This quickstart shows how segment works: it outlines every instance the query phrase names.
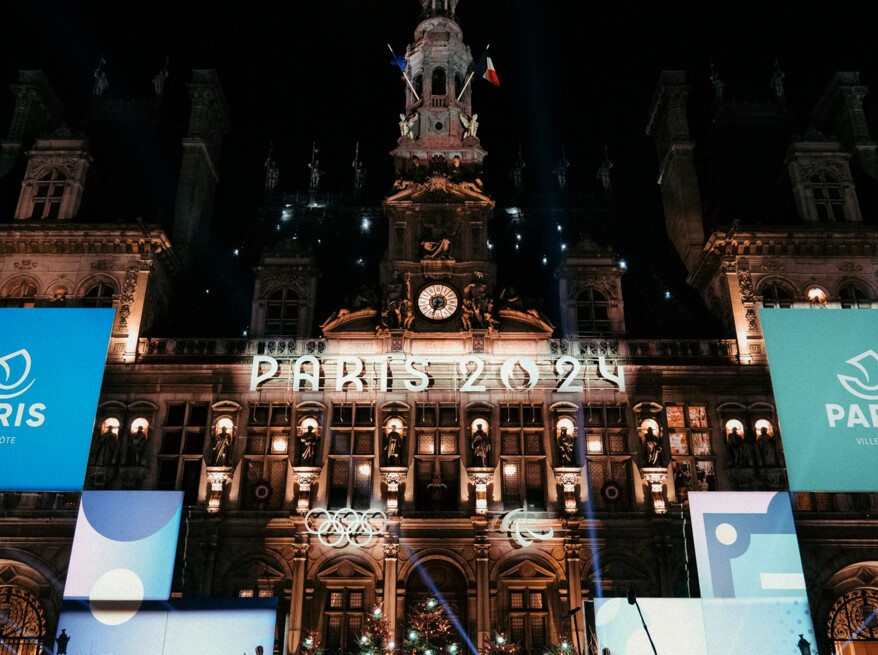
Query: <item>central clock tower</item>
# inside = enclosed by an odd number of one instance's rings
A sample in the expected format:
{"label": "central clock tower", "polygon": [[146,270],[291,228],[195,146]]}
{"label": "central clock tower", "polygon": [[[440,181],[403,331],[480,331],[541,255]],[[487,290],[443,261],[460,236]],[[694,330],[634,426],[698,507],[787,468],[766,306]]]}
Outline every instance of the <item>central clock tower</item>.
{"label": "central clock tower", "polygon": [[[407,85],[404,112],[400,114],[400,136],[392,153],[397,178],[392,192],[383,203],[389,225],[388,248],[381,266],[381,286],[385,293],[378,321],[379,329],[403,328],[415,332],[453,332],[470,329],[492,330],[496,323],[490,297],[497,273],[488,248],[487,225],[495,203],[483,192],[481,180],[482,163],[486,154],[478,138],[478,116],[472,110],[472,87],[467,78],[474,62],[455,14],[457,0],[420,0],[423,11],[411,45],[406,49],[406,73],[411,84]],[[395,310],[397,302],[402,306],[402,317]],[[400,279],[404,288],[396,292]]]}

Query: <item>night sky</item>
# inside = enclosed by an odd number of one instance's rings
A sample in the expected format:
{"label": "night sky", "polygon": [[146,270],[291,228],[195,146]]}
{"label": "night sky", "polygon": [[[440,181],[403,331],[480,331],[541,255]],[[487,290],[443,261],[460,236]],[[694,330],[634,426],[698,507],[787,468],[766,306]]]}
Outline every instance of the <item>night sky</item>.
{"label": "night sky", "polygon": [[[710,58],[724,82],[728,101],[770,101],[769,78],[778,57],[790,108],[806,126],[809,112],[834,70],[860,70],[865,84],[875,84],[877,47],[867,3],[778,2],[769,4],[714,2],[563,2],[556,0],[461,0],[457,11],[465,39],[477,59],[488,42],[501,83],[500,89],[474,79],[473,105],[480,121],[479,137],[487,151],[485,187],[503,205],[508,199],[510,162],[520,146],[527,163],[525,185],[539,196],[551,192],[551,171],[565,146],[572,196],[600,195],[595,173],[606,147],[614,164],[615,214],[616,251],[632,263],[625,291],[627,303],[648,304],[671,289],[676,317],[655,315],[657,333],[686,334],[685,322],[705,328],[697,301],[685,286],[683,269],[664,238],[654,145],[643,129],[660,70],[686,69],[693,88],[690,110],[696,135],[709,128],[712,89],[708,80]],[[403,106],[403,82],[389,62],[388,42],[401,54],[411,41],[421,8],[416,0],[294,1],[284,3],[238,2],[233,10],[215,2],[33,2],[6,9],[7,29],[0,47],[3,82],[14,82],[17,68],[44,68],[75,124],[90,100],[92,73],[102,53],[107,60],[108,98],[151,97],[151,78],[171,56],[166,102],[182,99],[189,68],[217,68],[231,107],[232,132],[225,142],[218,196],[212,276],[222,273],[226,309],[221,333],[232,334],[246,325],[250,281],[245,277],[259,252],[244,252],[237,262],[228,259],[234,247],[251,242],[262,193],[263,165],[270,141],[281,171],[279,188],[290,193],[307,191],[311,144],[316,141],[328,191],[349,191],[355,142],[369,171],[368,192],[373,202],[384,196],[392,180],[391,150],[398,136],[397,117]],[[379,228],[374,235],[357,234],[369,274],[376,270],[384,239]],[[542,251],[558,245],[544,236],[555,226],[527,225],[542,240],[531,254],[535,268],[544,253],[554,264],[559,253]],[[7,126],[12,94],[0,91],[0,133]],[[350,252],[335,253],[339,268],[350,271]],[[494,221],[494,239],[499,242],[511,226]],[[867,95],[866,110],[874,119],[876,102]]]}

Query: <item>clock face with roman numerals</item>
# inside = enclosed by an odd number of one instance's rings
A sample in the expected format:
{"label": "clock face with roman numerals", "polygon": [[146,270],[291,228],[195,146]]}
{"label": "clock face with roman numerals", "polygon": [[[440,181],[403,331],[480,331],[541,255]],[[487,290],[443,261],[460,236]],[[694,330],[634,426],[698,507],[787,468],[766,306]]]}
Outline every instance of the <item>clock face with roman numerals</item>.
{"label": "clock face with roman numerals", "polygon": [[428,320],[437,322],[447,320],[456,314],[460,306],[460,299],[455,289],[448,285],[439,283],[435,283],[424,287],[417,295],[417,306],[421,315]]}

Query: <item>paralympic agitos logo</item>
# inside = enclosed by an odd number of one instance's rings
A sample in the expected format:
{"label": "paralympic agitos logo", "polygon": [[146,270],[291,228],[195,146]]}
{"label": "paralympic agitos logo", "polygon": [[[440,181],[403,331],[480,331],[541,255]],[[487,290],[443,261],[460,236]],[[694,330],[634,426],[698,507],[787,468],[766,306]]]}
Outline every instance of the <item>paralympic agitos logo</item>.
{"label": "paralympic agitos logo", "polygon": [[[858,398],[865,400],[878,401],[878,354],[870,349],[846,361],[860,373],[853,375],[837,374],[837,379],[846,391]],[[878,402],[868,404],[850,403],[847,408],[839,404],[825,404],[829,428],[835,428],[840,422],[848,427],[878,427]]]}
{"label": "paralympic agitos logo", "polygon": [[42,403],[35,403],[29,404],[18,399],[32,387],[37,379],[31,377],[32,364],[30,355],[27,350],[21,349],[0,358],[0,427],[19,427],[23,424],[30,427],[37,427],[43,424],[45,420],[44,412],[47,407]]}

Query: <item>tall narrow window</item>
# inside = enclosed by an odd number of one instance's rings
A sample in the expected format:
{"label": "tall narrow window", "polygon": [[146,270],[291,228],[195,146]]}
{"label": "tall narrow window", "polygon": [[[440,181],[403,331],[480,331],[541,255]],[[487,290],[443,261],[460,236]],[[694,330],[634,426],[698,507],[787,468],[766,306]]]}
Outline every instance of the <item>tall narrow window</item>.
{"label": "tall narrow window", "polygon": [[844,204],[844,186],[834,177],[824,171],[820,171],[810,177],[812,192],[819,220],[825,222],[833,222],[847,220]]}
{"label": "tall narrow window", "polygon": [[415,496],[417,511],[457,511],[459,503],[459,478],[460,460],[459,437],[460,432],[459,413],[455,405],[446,404],[422,403],[417,406],[415,435],[416,443],[415,465],[416,469],[416,491]]}
{"label": "tall narrow window", "polygon": [[577,333],[584,334],[606,333],[610,331],[609,308],[609,302],[603,294],[590,286],[579,294],[576,301],[577,317]]}
{"label": "tall narrow window", "polygon": [[280,509],[284,500],[291,427],[291,407],[289,403],[268,403],[250,406],[247,437],[244,457],[245,489],[242,498],[242,507],[247,508]]}
{"label": "tall narrow window", "polygon": [[444,68],[435,68],[432,73],[431,92],[433,96],[442,96],[446,95],[446,73]]}
{"label": "tall narrow window", "polygon": [[67,179],[65,175],[56,169],[52,169],[35,183],[31,218],[38,219],[53,219],[58,217],[64,192],[65,184]]}
{"label": "tall narrow window", "polygon": [[365,589],[339,588],[327,590],[327,601],[325,613],[325,623],[324,642],[326,655],[338,655],[356,650],[356,646],[364,624],[365,598]]}
{"label": "tall narrow window", "polygon": [[631,509],[631,487],[630,464],[631,456],[627,442],[627,407],[621,404],[615,405],[590,404],[583,407],[584,426],[591,501],[594,507],[601,509]]}
{"label": "tall narrow window", "polygon": [[535,404],[503,404],[500,408],[502,490],[505,509],[515,509],[524,506],[530,509],[546,510],[544,472],[546,461],[543,443],[544,433],[544,423],[542,406]]}
{"label": "tall narrow window", "polygon": [[349,507],[361,510],[370,508],[372,499],[374,444],[376,430],[374,406],[370,403],[344,403],[334,405],[333,410],[331,432],[328,500],[330,509]]}
{"label": "tall narrow window", "polygon": [[295,335],[297,332],[301,302],[298,294],[292,289],[285,287],[276,291],[269,296],[266,307],[265,336],[276,336]]}
{"label": "tall narrow window", "polygon": [[159,455],[158,490],[182,490],[184,494],[184,505],[193,505],[197,502],[203,457],[205,448],[205,439],[208,416],[208,404],[195,402],[168,404]]}
{"label": "tall narrow window", "polygon": [[528,652],[540,653],[545,646],[547,637],[548,609],[545,590],[523,589],[514,589],[509,592],[509,641],[519,644]]}

